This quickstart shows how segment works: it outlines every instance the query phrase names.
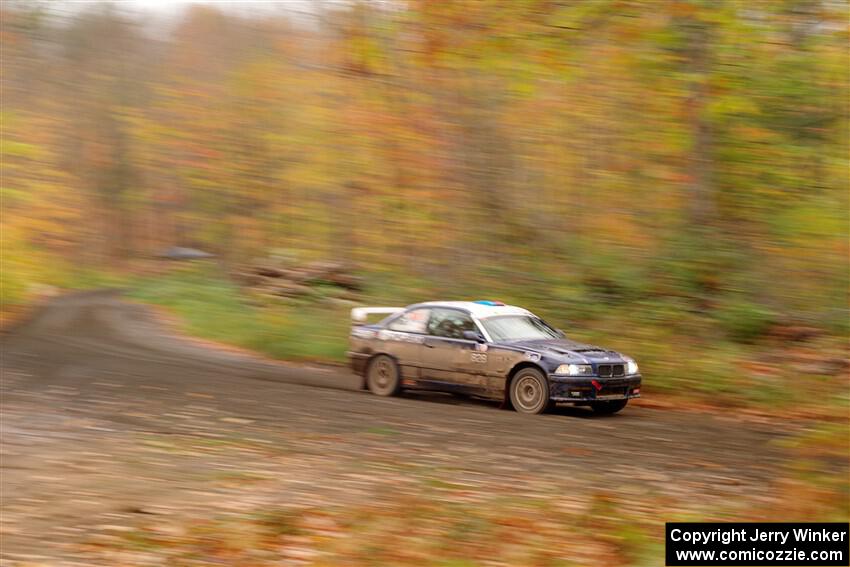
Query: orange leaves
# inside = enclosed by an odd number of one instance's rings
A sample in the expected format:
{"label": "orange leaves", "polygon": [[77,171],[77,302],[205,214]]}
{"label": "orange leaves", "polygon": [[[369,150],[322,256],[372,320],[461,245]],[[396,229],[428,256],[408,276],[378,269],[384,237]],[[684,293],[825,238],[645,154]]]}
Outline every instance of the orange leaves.
{"label": "orange leaves", "polygon": [[[840,127],[846,88],[846,30],[810,29],[805,50],[788,41],[788,26],[804,16],[723,9],[712,15],[700,4],[675,0],[654,3],[479,0],[453,2],[418,0],[388,8],[386,3],[350,3],[301,19],[276,12],[232,12],[208,5],[189,8],[173,28],[152,41],[125,15],[84,13],[65,30],[49,27],[33,32],[3,23],[4,126],[8,114],[21,119],[5,138],[4,176],[12,203],[45,203],[56,196],[48,187],[61,187],[80,201],[62,206],[95,218],[89,226],[129,227],[126,233],[155,235],[125,248],[138,253],[177,236],[208,246],[261,254],[269,247],[285,246],[319,256],[346,252],[395,269],[418,256],[469,274],[495,258],[506,265],[560,266],[565,258],[578,265],[625,249],[636,264],[646,265],[666,240],[678,243],[696,185],[702,186],[719,213],[708,228],[728,231],[770,262],[741,262],[742,266],[774,265],[801,272],[812,249],[821,264],[841,267],[831,244],[847,234],[844,225],[823,221],[822,210],[842,210],[846,142]],[[32,210],[53,219],[56,212],[38,206]],[[95,237],[115,241],[115,229]],[[66,229],[79,238],[85,227]],[[697,26],[701,42],[689,41]],[[474,260],[455,268],[460,257]]]}

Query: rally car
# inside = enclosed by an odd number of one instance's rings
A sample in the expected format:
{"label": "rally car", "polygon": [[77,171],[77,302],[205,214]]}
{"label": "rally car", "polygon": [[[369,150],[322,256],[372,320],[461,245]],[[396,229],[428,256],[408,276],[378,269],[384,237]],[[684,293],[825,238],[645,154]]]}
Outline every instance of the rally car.
{"label": "rally car", "polygon": [[[620,353],[570,340],[562,332],[527,310],[494,301],[466,301],[425,302],[405,307],[361,307],[352,310],[349,358],[353,370],[363,378],[363,387],[380,396],[396,395],[403,389],[426,389],[501,400],[521,413],[539,414],[559,401],[590,406],[595,412],[609,414],[623,410],[629,399],[639,397],[642,379],[636,361]],[[377,324],[366,324],[369,315],[387,315]]]}

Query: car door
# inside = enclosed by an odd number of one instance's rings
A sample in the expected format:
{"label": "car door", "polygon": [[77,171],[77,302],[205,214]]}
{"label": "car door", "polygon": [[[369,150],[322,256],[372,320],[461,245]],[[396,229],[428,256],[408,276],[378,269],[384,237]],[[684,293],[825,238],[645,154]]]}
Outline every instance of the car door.
{"label": "car door", "polygon": [[395,357],[398,362],[401,374],[403,379],[416,380],[420,378],[420,369],[422,362],[422,353],[427,335],[427,326],[431,312],[430,308],[416,308],[403,313],[389,322],[384,330],[379,332],[378,338],[385,342],[382,350]]}
{"label": "car door", "polygon": [[477,342],[463,338],[463,332],[469,330],[478,331],[469,314],[463,311],[449,308],[433,308],[427,328],[427,333],[421,353],[421,364],[422,380],[429,384],[423,384],[436,389],[477,393],[485,388],[485,378],[482,372],[487,360],[486,347]]}

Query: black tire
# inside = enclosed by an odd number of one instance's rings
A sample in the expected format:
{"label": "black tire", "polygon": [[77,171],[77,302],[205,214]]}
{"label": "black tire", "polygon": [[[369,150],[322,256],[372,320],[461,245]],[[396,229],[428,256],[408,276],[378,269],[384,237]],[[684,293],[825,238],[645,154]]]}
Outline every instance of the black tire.
{"label": "black tire", "polygon": [[595,413],[602,415],[610,415],[618,412],[625,408],[628,402],[628,399],[621,399],[623,400],[600,401],[591,403],[591,407]]}
{"label": "black tire", "polygon": [[373,394],[381,396],[393,396],[398,394],[401,390],[401,380],[399,370],[395,361],[392,357],[385,355],[378,355],[371,360],[368,367],[366,375],[366,384],[368,388]]}
{"label": "black tire", "polygon": [[540,371],[534,368],[522,368],[513,378],[510,385],[510,401],[516,412],[528,414],[539,414],[544,412],[550,405],[548,380]]}

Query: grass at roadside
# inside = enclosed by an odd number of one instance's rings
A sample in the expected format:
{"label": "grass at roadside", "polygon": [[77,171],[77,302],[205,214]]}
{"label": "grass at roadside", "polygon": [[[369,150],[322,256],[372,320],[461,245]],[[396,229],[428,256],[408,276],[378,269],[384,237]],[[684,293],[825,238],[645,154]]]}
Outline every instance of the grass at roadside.
{"label": "grass at roadside", "polygon": [[244,294],[236,285],[223,278],[212,275],[210,268],[185,267],[160,276],[138,278],[129,283],[128,296],[134,299],[164,307],[180,318],[187,333],[249,349],[279,359],[342,362],[345,355],[350,306],[315,301],[286,304],[272,299]]}

